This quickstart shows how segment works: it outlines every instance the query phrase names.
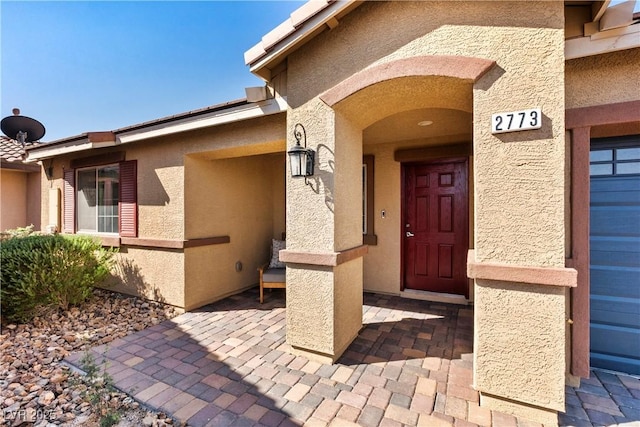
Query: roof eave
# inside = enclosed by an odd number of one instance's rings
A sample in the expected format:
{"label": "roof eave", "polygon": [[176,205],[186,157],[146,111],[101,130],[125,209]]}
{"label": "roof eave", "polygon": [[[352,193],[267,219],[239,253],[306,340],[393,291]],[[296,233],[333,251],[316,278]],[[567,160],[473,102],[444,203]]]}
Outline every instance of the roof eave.
{"label": "roof eave", "polygon": [[9,161],[4,159],[0,159],[0,169],[7,170],[11,170],[30,173],[33,172],[40,172],[40,165],[30,164],[24,163],[20,161]]}
{"label": "roof eave", "polygon": [[[98,148],[102,148],[116,145],[116,140],[115,135],[111,132],[90,132],[84,134],[35,147],[26,150],[26,157],[25,162],[29,163],[66,154]],[[112,136],[109,139],[108,135]]]}
{"label": "roof eave", "polygon": [[601,31],[593,35],[571,39],[565,41],[565,59],[568,60],[603,54],[640,47],[640,23],[610,30]]}
{"label": "roof eave", "polygon": [[255,103],[236,102],[225,108],[213,108],[200,110],[196,113],[183,114],[123,128],[108,132],[91,132],[41,145],[28,149],[26,162],[33,162],[72,153],[113,146],[199,129],[281,113],[287,110],[286,98],[277,98]]}
{"label": "roof eave", "polygon": [[122,144],[189,131],[230,123],[247,120],[270,115],[285,112],[287,108],[286,98],[275,98],[259,102],[247,104],[215,112],[215,114],[197,117],[196,119],[190,118],[179,120],[169,123],[165,123],[141,129],[121,130],[116,131],[118,143]]}
{"label": "roof eave", "polygon": [[308,16],[300,17],[300,11],[304,12],[304,8],[315,3],[311,1],[292,13],[290,18],[264,37],[261,41],[245,52],[245,63],[250,67],[250,71],[267,82],[271,77],[270,69],[281,62],[291,53],[297,49],[303,44],[325,29],[332,28],[337,25],[336,19],[341,18],[349,12],[359,6],[363,2],[354,0],[339,0],[337,1],[329,1],[321,8],[316,6],[316,10],[310,10]]}

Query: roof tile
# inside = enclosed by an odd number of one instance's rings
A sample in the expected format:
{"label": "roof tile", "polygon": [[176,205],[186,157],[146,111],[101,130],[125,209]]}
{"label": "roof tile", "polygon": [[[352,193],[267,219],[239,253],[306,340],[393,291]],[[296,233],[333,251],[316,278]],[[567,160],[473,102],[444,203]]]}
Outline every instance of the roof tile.
{"label": "roof tile", "polygon": [[262,46],[264,50],[267,50],[282,40],[287,36],[295,31],[296,28],[292,25],[291,19],[288,19],[282,23],[265,35],[262,39]]}
{"label": "roof tile", "polygon": [[330,2],[329,0],[311,0],[299,8],[292,12],[290,17],[292,25],[297,28],[310,18],[322,10],[327,7]]}
{"label": "roof tile", "polygon": [[[24,157],[23,157],[25,152],[22,146],[16,141],[4,136],[0,136],[0,159],[11,162],[23,163]],[[26,143],[25,146],[27,147],[33,145],[33,143]]]}

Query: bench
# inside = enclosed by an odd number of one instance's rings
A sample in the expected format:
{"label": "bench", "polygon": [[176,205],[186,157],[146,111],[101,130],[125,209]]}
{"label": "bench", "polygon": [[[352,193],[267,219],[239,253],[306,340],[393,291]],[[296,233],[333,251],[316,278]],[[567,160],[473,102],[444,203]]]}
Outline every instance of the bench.
{"label": "bench", "polygon": [[264,300],[264,288],[271,289],[277,288],[282,289],[286,288],[286,283],[285,279],[286,273],[286,268],[270,268],[268,263],[266,263],[258,269],[260,273],[260,303],[262,304]]}

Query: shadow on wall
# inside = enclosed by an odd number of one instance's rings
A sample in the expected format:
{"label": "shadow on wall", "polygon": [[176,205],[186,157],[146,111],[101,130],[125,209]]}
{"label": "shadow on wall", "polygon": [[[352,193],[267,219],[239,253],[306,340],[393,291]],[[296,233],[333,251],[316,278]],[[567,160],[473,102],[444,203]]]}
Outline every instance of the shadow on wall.
{"label": "shadow on wall", "polygon": [[334,197],[332,192],[335,168],[335,154],[329,147],[323,144],[318,144],[317,149],[317,159],[316,157],[317,167],[313,176],[305,178],[310,182],[310,185],[315,193],[320,195],[320,184],[323,183],[325,205],[334,214]]}
{"label": "shadow on wall", "polygon": [[116,257],[116,262],[109,278],[105,279],[105,287],[110,290],[127,294],[134,295],[162,303],[168,303],[166,299],[156,287],[146,281],[141,271],[140,267],[136,265],[133,261],[119,254]]}
{"label": "shadow on wall", "polygon": [[161,179],[160,172],[163,168],[157,168],[152,171],[154,173],[145,174],[139,173],[138,177],[141,182],[140,187],[145,189],[145,191],[141,192],[138,197],[138,205],[143,206],[165,206],[169,204],[170,198]]}

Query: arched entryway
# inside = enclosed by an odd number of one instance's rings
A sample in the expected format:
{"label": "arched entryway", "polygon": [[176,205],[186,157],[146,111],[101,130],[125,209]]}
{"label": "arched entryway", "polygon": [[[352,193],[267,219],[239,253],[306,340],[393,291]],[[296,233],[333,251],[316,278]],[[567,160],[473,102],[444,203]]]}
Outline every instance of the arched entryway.
{"label": "arched entryway", "polygon": [[344,81],[321,96],[337,113],[361,129],[363,153],[368,162],[366,167],[375,169],[375,174],[364,175],[364,188],[373,187],[372,197],[363,196],[363,221],[376,236],[364,261],[364,290],[403,294],[410,297],[429,299],[445,299],[452,302],[468,302],[471,297],[471,287],[466,275],[467,250],[472,246],[472,175],[473,83],[494,66],[492,61],[474,58],[443,56],[423,56],[399,60],[372,67]]}

